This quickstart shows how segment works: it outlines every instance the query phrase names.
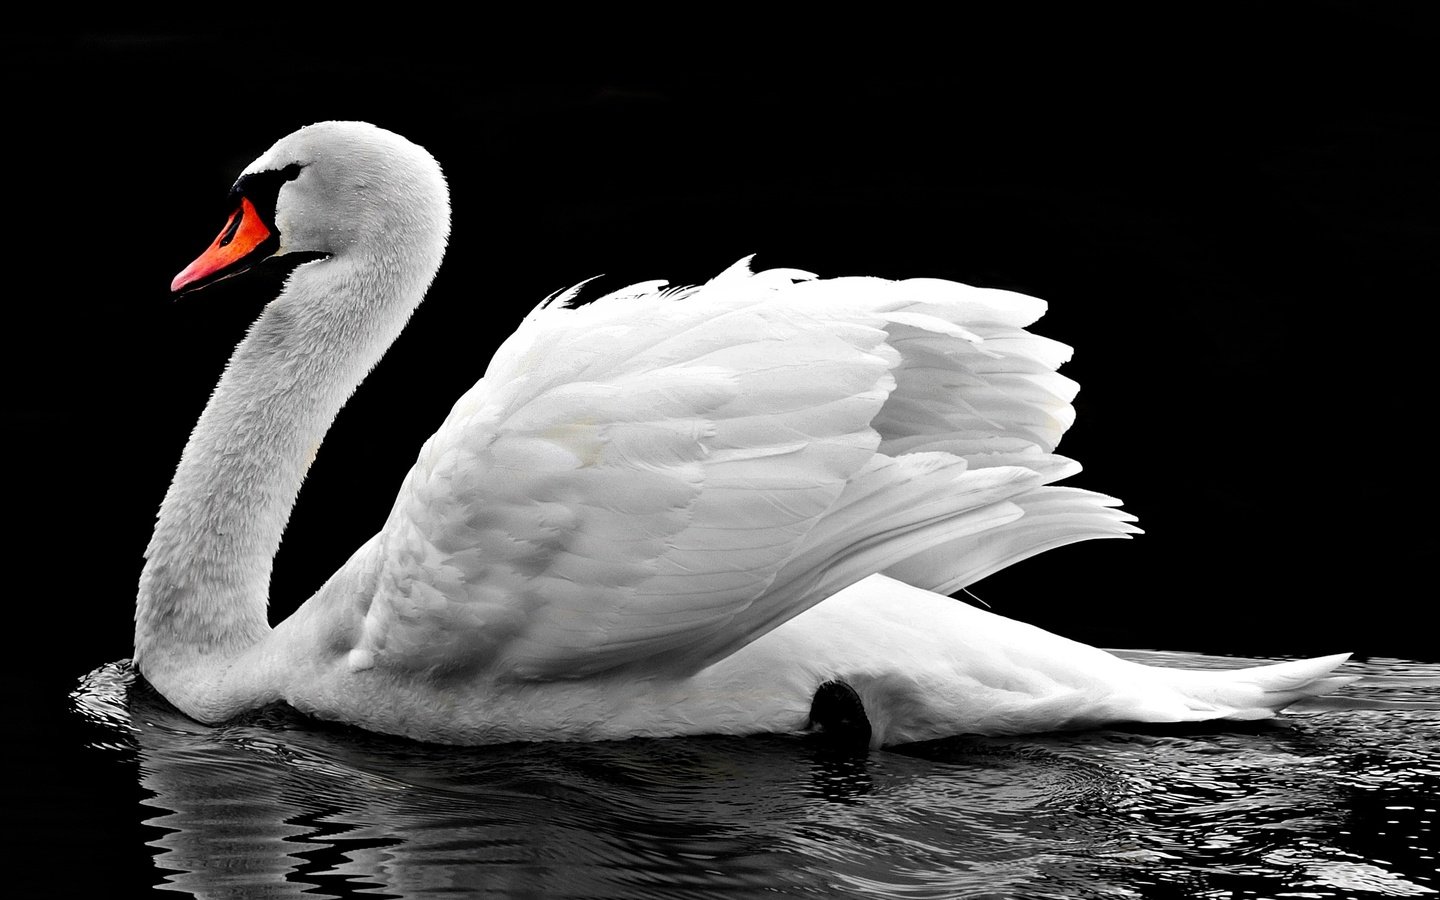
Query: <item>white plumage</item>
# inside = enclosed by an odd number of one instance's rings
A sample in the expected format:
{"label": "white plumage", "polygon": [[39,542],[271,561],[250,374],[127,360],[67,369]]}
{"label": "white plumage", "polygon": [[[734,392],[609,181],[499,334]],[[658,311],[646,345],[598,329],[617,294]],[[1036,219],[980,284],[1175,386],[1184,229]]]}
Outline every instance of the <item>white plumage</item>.
{"label": "white plumage", "polygon": [[[420,147],[361,123],[320,123],[282,140],[248,169],[237,190],[277,179],[274,211],[243,205],[228,229],[264,252],[326,254],[298,267],[237,350],[183,456],[151,543],[137,607],[136,660],[146,676],[186,713],[211,721],[272,700],[376,730],[453,742],[803,730],[820,684],[843,680],[861,697],[875,745],[959,734],[1046,730],[1115,722],[1257,717],[1349,680],[1327,674],[1344,656],[1224,674],[1149,669],[941,596],[1051,546],[1136,531],[1110,497],[1050,484],[1079,469],[1053,450],[1073,418],[1074,383],[1055,371],[1070,349],[1025,330],[1045,309],[1038,299],[934,279],[818,278],[791,269],[752,273],[745,259],[698,289],[641,284],[577,307],[572,292],[532,311],[420,452],[383,528],[304,607],[272,631],[263,623],[270,564],[312,451],[347,397],[403,326],[438,267],[448,232],[448,199],[438,167]],[[186,289],[254,262],[218,241],[175,282]]]}

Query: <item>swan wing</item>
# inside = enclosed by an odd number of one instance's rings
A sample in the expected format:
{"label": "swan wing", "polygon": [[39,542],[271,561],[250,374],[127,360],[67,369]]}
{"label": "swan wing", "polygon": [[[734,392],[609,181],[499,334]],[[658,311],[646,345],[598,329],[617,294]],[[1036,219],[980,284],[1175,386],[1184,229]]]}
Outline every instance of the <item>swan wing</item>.
{"label": "swan wing", "polygon": [[[464,396],[419,456],[376,543],[379,564],[359,646],[385,666],[442,670],[487,668],[522,680],[580,677],[623,666],[690,670],[731,651],[850,582],[941,546],[1015,522],[1024,512],[1011,499],[1072,469],[1049,451],[1068,422],[1070,386],[1052,371],[1059,346],[1022,331],[1040,301],[978,298],[975,289],[857,279],[816,280],[786,269],[751,274],[743,261],[705,286],[668,292],[646,283],[572,309],[566,295],[541,305],[499,350],[481,381]],[[995,333],[998,348],[967,355],[986,340],[956,323],[966,317]],[[956,378],[971,382],[961,409],[955,405]]]}

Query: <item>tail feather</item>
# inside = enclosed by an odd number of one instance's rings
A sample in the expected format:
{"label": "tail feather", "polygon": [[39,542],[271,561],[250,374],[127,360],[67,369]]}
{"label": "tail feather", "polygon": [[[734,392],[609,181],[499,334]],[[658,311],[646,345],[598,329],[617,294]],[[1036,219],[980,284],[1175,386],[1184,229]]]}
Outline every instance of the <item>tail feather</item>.
{"label": "tail feather", "polygon": [[1154,668],[1184,697],[1192,712],[1181,721],[1200,721],[1214,719],[1250,720],[1270,717],[1299,700],[1327,694],[1358,680],[1359,676],[1333,674],[1334,670],[1347,660],[1351,654],[1343,653],[1232,670],[1175,670]]}

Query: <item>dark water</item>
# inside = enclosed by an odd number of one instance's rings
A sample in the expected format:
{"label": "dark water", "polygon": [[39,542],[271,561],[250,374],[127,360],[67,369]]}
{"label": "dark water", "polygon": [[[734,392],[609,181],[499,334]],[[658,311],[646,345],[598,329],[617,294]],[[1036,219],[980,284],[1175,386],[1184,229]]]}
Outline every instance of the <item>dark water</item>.
{"label": "dark water", "polygon": [[[1344,692],[1267,724],[1117,730],[1008,739],[960,739],[860,755],[839,753],[801,738],[647,740],[575,745],[541,744],[462,749],[426,746],[318,724],[281,710],[213,729],[177,714],[121,662],[86,676],[72,698],[88,733],[92,769],[110,759],[106,777],[139,781],[137,846],[110,851],[153,858],[155,884],[201,897],[599,897],[756,896],[932,898],[1245,897],[1417,897],[1440,893],[1440,665],[1378,659],[1356,667],[1370,676]],[[1167,652],[1126,655],[1168,665],[1237,665],[1237,660]]]}

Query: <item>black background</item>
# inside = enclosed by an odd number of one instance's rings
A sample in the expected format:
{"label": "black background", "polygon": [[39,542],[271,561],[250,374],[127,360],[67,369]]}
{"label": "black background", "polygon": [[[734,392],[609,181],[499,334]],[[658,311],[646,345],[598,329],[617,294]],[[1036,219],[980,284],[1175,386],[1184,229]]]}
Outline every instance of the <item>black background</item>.
{"label": "black background", "polygon": [[279,281],[263,271],[172,302],[167,284],[219,231],[229,184],[247,162],[296,126],[331,117],[373,120],[427,146],[444,164],[454,193],[453,245],[428,302],[338,420],[304,490],[274,571],[272,616],[284,617],[381,524],[414,453],[525,311],[550,292],[598,274],[602,290],[649,278],[703,281],[741,256],[829,275],[935,276],[1032,293],[1052,304],[1037,330],[1078,348],[1065,372],[1082,383],[1078,421],[1061,448],[1087,466],[1072,483],[1120,496],[1148,532],[1137,540],[1083,543],[1035,558],[976,587],[997,610],[1096,644],[1273,656],[1338,651],[1440,660],[1432,624],[1433,387],[1437,135],[1427,82],[1435,41],[1413,6],[1317,2],[1150,8],[1011,5],[938,18],[829,15],[800,25],[730,7],[641,21],[576,21],[560,14],[412,27],[390,7],[384,34],[339,34],[305,23],[191,32],[135,21],[107,30],[10,31],[2,38],[7,130],[3,203],[8,280],[4,406],[11,624],[10,838],[44,849],[14,858],[66,896],[89,884],[149,883],[134,774],[91,750],[64,697],[83,673],[129,653],[134,590],[150,525],[184,441],[231,349]]}
{"label": "black background", "polygon": [[1156,12],[1027,8],[930,20],[818,20],[803,27],[735,12],[691,22],[530,21],[342,36],[300,26],[186,33],[142,24],[93,33],[29,32],[6,37],[9,302],[5,383],[14,608],[22,612],[16,641],[46,658],[27,670],[45,704],[91,667],[129,654],[134,588],[147,535],[182,444],[229,352],[279,281],[265,272],[172,302],[168,281],[215,236],[230,183],[247,162],[295,127],[324,118],[366,118],[425,144],[445,166],[453,190],[454,230],[448,261],[413,324],[339,418],[303,492],[276,566],[271,614],[283,617],[380,525],[417,448],[537,299],[592,275],[601,290],[652,278],[703,281],[741,256],[829,275],[935,276],[1032,293],[1052,304],[1037,330],[1078,348],[1065,372],[1082,383],[1078,422],[1061,448],[1087,467],[1072,483],[1120,496],[1148,533],[1134,541],[1086,543],[1041,556],[976,587],[997,610],[1096,644],[1274,655],[1328,652],[1439,658],[1431,625],[1432,465],[1436,131],[1421,79],[1433,44],[1408,8],[1310,2],[1216,15],[1207,5]]}

